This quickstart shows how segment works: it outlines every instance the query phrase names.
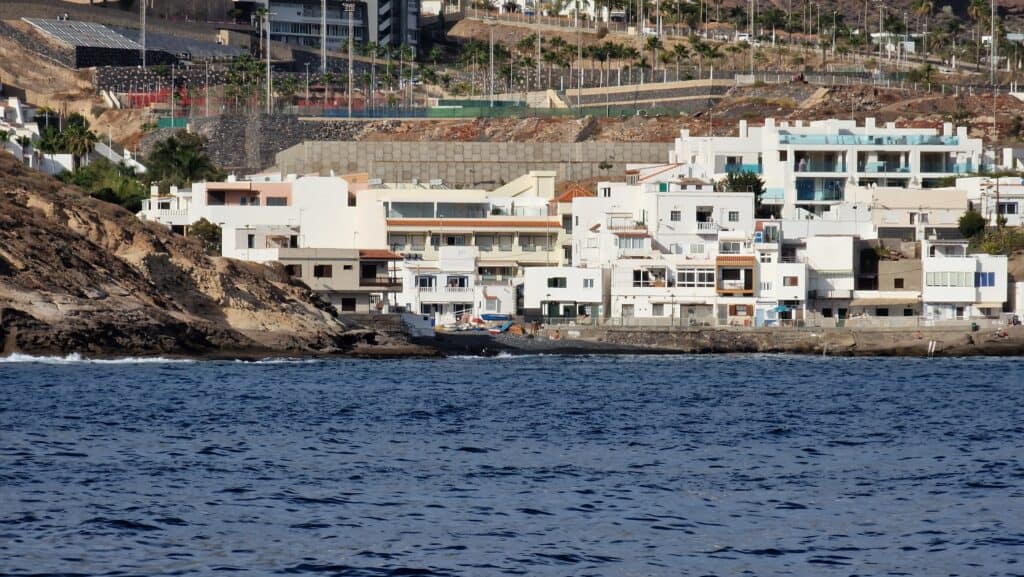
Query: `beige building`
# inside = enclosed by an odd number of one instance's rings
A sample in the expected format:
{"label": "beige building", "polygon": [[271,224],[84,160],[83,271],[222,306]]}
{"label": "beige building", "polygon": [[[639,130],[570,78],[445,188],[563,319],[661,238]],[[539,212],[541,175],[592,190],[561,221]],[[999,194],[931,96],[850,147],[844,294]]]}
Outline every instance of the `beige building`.
{"label": "beige building", "polygon": [[341,313],[366,313],[385,310],[388,304],[394,301],[393,295],[402,289],[402,281],[396,265],[402,260],[399,255],[383,249],[364,250],[352,249],[294,248],[280,248],[276,260],[283,264],[291,277],[302,282],[329,302]]}
{"label": "beige building", "polygon": [[953,237],[959,237],[958,224],[959,219],[968,209],[967,191],[954,188],[936,188],[932,189],[910,188],[887,188],[879,187],[872,189],[871,215],[873,223],[877,229],[879,238],[897,238],[909,241],[930,238],[943,239]]}

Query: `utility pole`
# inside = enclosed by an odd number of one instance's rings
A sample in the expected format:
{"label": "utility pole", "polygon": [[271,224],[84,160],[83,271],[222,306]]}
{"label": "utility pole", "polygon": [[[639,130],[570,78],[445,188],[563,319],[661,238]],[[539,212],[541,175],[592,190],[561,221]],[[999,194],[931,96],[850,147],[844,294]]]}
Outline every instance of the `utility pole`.
{"label": "utility pole", "polygon": [[321,13],[321,73],[326,73],[327,67],[327,55],[326,51],[327,49],[326,45],[327,41],[327,0],[322,0]]}
{"label": "utility pole", "polygon": [[540,22],[540,13],[538,4],[536,2],[534,6],[535,18],[537,22],[536,47],[536,55],[537,77],[536,85],[538,90],[540,90],[542,79],[542,42]]}
{"label": "utility pole", "polygon": [[750,12],[748,16],[749,39],[748,43],[750,51],[750,74],[753,78],[754,72],[754,26],[753,22],[754,4],[754,0],[750,0]]}
{"label": "utility pole", "polygon": [[349,119],[352,115],[353,76],[353,53],[354,17],[356,6],[354,0],[344,4],[344,10],[347,15],[348,21],[348,79],[347,102],[347,112]]}
{"label": "utility pole", "polygon": [[205,95],[204,99],[205,117],[209,117],[209,64],[209,59],[207,59],[205,63]]}
{"label": "utility pole", "polygon": [[268,12],[264,14],[264,27],[266,30],[266,44],[265,48],[266,52],[266,110],[268,115],[272,113],[272,80],[271,59],[270,30],[269,19],[272,14]]}
{"label": "utility pole", "polygon": [[174,126],[175,110],[175,65],[172,61],[171,68],[171,75],[169,95],[170,103],[170,107],[171,121],[172,127]]}
{"label": "utility pole", "polygon": [[309,67],[310,63],[306,61],[305,66],[306,77],[305,86],[305,99],[308,107],[309,95]]}
{"label": "utility pole", "polygon": [[[995,34],[996,4],[996,0],[992,0],[991,3],[990,32],[991,36],[990,49],[990,81],[994,91],[996,70],[997,42]],[[997,222],[998,220],[998,209],[997,211]]]}

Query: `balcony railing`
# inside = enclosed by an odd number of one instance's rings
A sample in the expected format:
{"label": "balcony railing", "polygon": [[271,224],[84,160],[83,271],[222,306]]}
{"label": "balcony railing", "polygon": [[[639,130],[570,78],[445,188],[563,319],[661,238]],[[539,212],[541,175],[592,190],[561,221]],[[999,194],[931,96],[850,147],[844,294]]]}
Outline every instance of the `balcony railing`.
{"label": "balcony railing", "polygon": [[834,173],[845,172],[845,166],[839,163],[811,162],[806,162],[802,164],[798,161],[795,168],[797,172],[809,172]]}
{"label": "balcony railing", "polygon": [[897,135],[877,136],[855,135],[819,135],[779,134],[780,144],[799,145],[889,146],[894,145],[902,146],[925,145],[939,145],[954,146],[959,144],[959,139],[955,136],[921,135]]}
{"label": "balcony railing", "polygon": [[720,288],[723,290],[733,290],[738,291],[745,290],[745,280],[720,280]]}
{"label": "balcony railing", "polygon": [[802,202],[814,202],[818,201],[822,202],[837,201],[842,201],[844,196],[843,191],[841,190],[812,190],[808,191],[798,191],[797,201]]}
{"label": "balcony railing", "polygon": [[909,173],[911,170],[910,166],[900,166],[896,163],[878,162],[871,163],[866,163],[860,166],[859,172],[872,174],[877,173]]}
{"label": "balcony railing", "polygon": [[360,280],[360,287],[367,287],[396,288],[401,288],[402,284],[402,280],[394,277],[362,277]]}
{"label": "balcony railing", "polygon": [[742,173],[746,172],[758,174],[762,173],[762,167],[758,164],[746,164],[730,163],[725,165],[725,173]]}
{"label": "balcony railing", "polygon": [[717,234],[719,231],[719,227],[718,223],[712,222],[697,222],[697,230],[698,234]]}
{"label": "balcony railing", "polygon": [[437,294],[459,295],[468,294],[472,294],[473,291],[473,287],[451,287],[446,286],[442,287],[419,287],[419,292],[422,294],[426,293]]}

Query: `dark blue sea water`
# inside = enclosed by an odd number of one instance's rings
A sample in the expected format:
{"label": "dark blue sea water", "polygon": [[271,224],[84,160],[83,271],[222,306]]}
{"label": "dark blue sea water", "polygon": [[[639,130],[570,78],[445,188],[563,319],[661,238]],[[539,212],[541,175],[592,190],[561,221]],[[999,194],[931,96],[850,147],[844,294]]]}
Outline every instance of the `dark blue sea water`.
{"label": "dark blue sea water", "polygon": [[549,357],[375,361],[145,363],[0,362],[0,574],[178,575],[215,573],[371,576],[920,575],[1024,575],[1024,359],[849,359],[775,356]]}

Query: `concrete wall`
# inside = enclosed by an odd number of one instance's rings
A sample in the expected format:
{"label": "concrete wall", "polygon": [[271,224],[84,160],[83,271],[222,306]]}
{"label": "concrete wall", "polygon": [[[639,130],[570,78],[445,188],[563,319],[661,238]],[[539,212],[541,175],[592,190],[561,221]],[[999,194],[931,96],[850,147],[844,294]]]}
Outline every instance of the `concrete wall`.
{"label": "concrete wall", "polygon": [[[513,143],[467,142],[434,143],[422,142],[333,142],[307,141],[276,154],[276,167],[287,173],[325,173],[333,169],[335,173],[368,172],[372,177],[390,181],[442,179],[451,185],[474,186],[498,186],[510,182],[531,170],[549,170],[557,172],[557,180],[581,179],[621,173],[627,163],[646,163],[665,162],[669,145],[662,143],[618,143],[596,142],[568,143]],[[605,172],[598,165],[607,159],[614,166]]]}

